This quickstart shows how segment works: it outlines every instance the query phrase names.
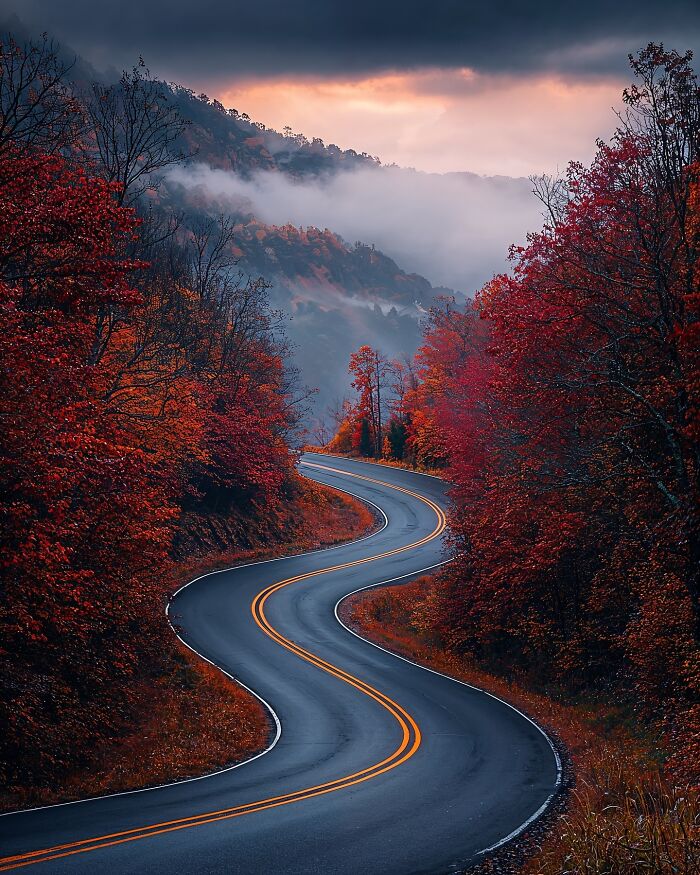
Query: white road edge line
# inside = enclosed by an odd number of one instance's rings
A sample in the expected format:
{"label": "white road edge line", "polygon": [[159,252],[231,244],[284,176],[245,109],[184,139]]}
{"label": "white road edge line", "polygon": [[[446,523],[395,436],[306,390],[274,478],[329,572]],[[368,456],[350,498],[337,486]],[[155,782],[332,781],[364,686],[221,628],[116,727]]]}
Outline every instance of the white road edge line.
{"label": "white road edge line", "polygon": [[339,624],[357,638],[398,659],[431,673],[442,677],[481,693],[503,704],[521,716],[536,728],[546,740],[552,751],[556,763],[557,773],[554,790],[532,816],[506,836],[494,844],[475,853],[476,857],[492,852],[515,838],[523,832],[546,811],[560,788],[563,772],[560,756],[548,734],[531,718],[507,701],[481,688],[413,661],[377,644],[359,634],[344,623],[339,614],[340,605],[347,599],[358,593],[409,578],[415,577],[448,564],[454,560],[451,558],[420,570],[358,588],[340,598],[334,608],[334,615]]}
{"label": "white road edge line", "polygon": [[170,620],[169,609],[176,596],[189,586],[207,577],[227,572],[304,556],[327,552],[363,542],[381,533],[389,524],[389,518],[380,507],[367,499],[340,487],[332,487],[374,508],[382,517],[382,524],[376,531],[357,539],[329,547],[257,561],[216,570],[200,575],[177,589],[170,597],[165,609],[166,618],[171,629],[178,639],[195,654],[218,670],[236,684],[246,690],[262,703],[272,717],[276,730],[274,739],[264,750],[245,760],[227,767],[200,775],[156,785],[51,804],[29,808],[17,809],[0,813],[0,817],[6,817],[129,795],[143,793],[206,779],[221,775],[248,764],[268,753],[276,746],[282,734],[281,722],[271,705],[252,689],[195,649],[180,636]]}
{"label": "white road edge line", "polygon": [[403,468],[403,467],[382,462],[371,462],[365,459],[359,458],[355,458],[338,454],[320,452],[312,450],[306,451],[309,455],[314,455],[327,458],[335,458],[356,463],[387,468],[421,476],[427,477],[438,480],[449,485],[450,482],[439,476],[410,468]]}

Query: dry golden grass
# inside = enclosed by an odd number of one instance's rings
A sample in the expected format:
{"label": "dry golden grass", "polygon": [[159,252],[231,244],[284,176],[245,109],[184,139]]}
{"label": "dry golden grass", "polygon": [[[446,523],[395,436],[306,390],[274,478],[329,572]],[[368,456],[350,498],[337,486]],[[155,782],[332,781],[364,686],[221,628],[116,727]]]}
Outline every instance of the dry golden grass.
{"label": "dry golden grass", "polygon": [[697,875],[700,871],[700,799],[697,790],[674,787],[658,772],[643,772],[636,762],[625,761],[619,748],[599,752],[600,758],[586,763],[577,789],[573,790],[567,813],[563,816],[538,855],[527,864],[523,871],[531,875],[629,875],[652,873],[659,875]]}

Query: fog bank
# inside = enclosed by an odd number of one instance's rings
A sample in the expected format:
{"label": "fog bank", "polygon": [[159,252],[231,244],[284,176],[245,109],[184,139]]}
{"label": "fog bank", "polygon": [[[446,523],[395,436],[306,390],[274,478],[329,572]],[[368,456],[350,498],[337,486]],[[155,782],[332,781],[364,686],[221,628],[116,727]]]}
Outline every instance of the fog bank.
{"label": "fog bank", "polygon": [[469,173],[431,174],[396,167],[366,168],[344,171],[331,176],[294,180],[280,172],[260,172],[246,180],[231,172],[196,164],[172,168],[170,177],[185,188],[198,188],[220,207],[250,213],[266,224],[326,227],[341,235],[346,241],[372,243],[395,260],[402,269],[423,275],[434,285],[448,287],[471,294],[492,276],[506,267],[509,245],[524,242],[526,233],[541,225],[539,206],[531,192],[531,183],[524,178],[482,177]]}

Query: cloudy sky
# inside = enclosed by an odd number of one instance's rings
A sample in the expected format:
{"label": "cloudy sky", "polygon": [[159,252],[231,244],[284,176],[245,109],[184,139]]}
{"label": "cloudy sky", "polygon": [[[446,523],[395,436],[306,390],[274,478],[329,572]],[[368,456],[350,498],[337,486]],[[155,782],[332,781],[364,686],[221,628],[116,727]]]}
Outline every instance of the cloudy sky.
{"label": "cloudy sky", "polygon": [[566,3],[556,0],[541,2],[442,0],[269,0],[263,3],[239,0],[127,0],[121,3],[83,0],[0,0],[4,17],[15,13],[35,31],[48,30],[100,68],[129,66],[140,54],[155,73],[203,91],[277,129],[289,124],[295,131],[381,156],[381,160],[432,171],[469,170],[478,173],[520,175],[562,168],[570,158],[588,160],[596,136],[607,136],[614,126],[613,108],[628,77],[626,55],[652,39],[682,49],[700,46],[700,4],[695,0],[592,0]]}

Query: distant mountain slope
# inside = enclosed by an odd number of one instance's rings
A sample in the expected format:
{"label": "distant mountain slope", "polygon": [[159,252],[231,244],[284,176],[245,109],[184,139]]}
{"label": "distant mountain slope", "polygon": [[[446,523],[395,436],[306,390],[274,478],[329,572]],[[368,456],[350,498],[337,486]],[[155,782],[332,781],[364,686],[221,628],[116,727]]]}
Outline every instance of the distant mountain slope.
{"label": "distant mountain slope", "polygon": [[[270,297],[273,305],[289,315],[288,334],[294,348],[295,360],[306,383],[319,390],[312,401],[312,418],[321,416],[328,406],[347,391],[349,380],[346,369],[350,353],[363,343],[379,346],[388,354],[395,357],[413,353],[420,341],[420,319],[438,294],[450,294],[452,290],[434,287],[422,276],[405,272],[393,260],[373,246],[361,243],[349,244],[331,230],[290,225],[276,226],[261,222],[252,215],[233,211],[236,221],[232,251],[241,270],[254,276],[261,275],[271,284]],[[160,196],[192,220],[203,215],[215,215],[219,205],[168,180]]]}
{"label": "distant mountain slope", "polygon": [[357,298],[383,305],[412,306],[417,303],[429,306],[436,292],[424,277],[404,272],[392,259],[373,247],[359,242],[349,246],[334,232],[311,227],[304,229],[289,225],[281,227],[266,225],[254,219],[238,225],[234,251],[244,263],[265,276],[275,276],[293,279],[298,286],[308,288],[328,286]]}
{"label": "distant mountain slope", "polygon": [[265,223],[258,218],[245,201],[237,202],[217,198],[207,189],[182,185],[179,181],[182,174],[167,176],[159,194],[160,202],[187,216],[227,214],[236,220],[235,237],[231,252],[239,259],[239,267],[252,274],[261,274],[269,280],[317,291],[322,288],[368,302],[414,308],[416,304],[423,308],[429,307],[436,294],[450,294],[450,289],[436,288],[423,276],[405,271],[392,259],[373,245],[357,242],[350,244],[334,231],[313,226],[298,227],[290,223],[281,226]]}
{"label": "distant mountain slope", "polygon": [[351,167],[378,164],[380,159],[352,150],[342,150],[334,144],[326,145],[317,137],[310,141],[302,134],[293,134],[290,128],[283,134],[250,119],[246,113],[239,113],[237,109],[226,109],[218,100],[210,99],[204,94],[197,95],[191,90],[178,85],[169,85],[173,101],[183,116],[193,122],[187,134],[187,145],[197,149],[197,158],[215,168],[230,170],[245,176],[255,171],[276,169],[294,176],[314,175],[333,172]]}

